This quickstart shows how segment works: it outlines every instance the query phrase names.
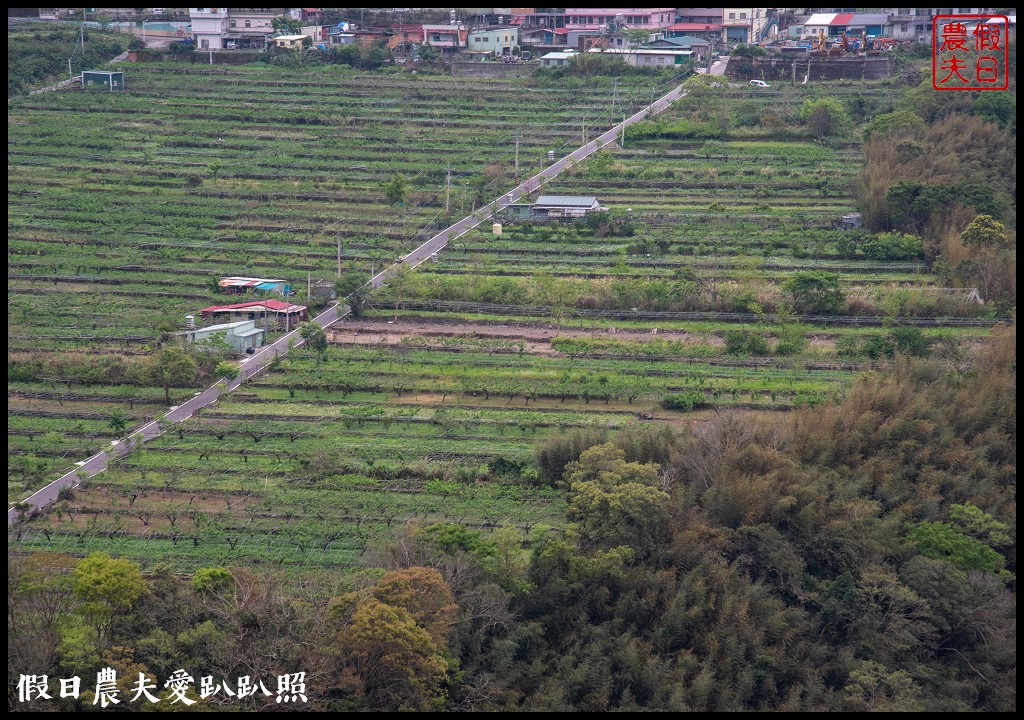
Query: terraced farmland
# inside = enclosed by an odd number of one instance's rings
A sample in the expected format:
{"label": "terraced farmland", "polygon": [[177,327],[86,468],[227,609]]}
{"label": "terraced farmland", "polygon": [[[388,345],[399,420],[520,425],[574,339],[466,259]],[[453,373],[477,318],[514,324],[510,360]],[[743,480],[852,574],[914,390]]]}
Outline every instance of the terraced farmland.
{"label": "terraced farmland", "polygon": [[[51,93],[15,101],[9,108],[9,346],[15,366],[9,373],[10,455],[25,458],[9,481],[9,500],[16,500],[78,459],[97,450],[117,434],[103,422],[114,409],[123,409],[133,423],[155,414],[161,393],[146,376],[152,351],[200,307],[227,302],[210,281],[224,275],[287,276],[303,294],[305,276],[331,280],[338,271],[338,244],[344,273],[363,277],[410,249],[420,235],[445,220],[446,176],[450,163],[453,191],[447,199],[451,212],[471,209],[513,182],[515,134],[519,134],[521,171],[537,166],[548,150],[561,151],[578,135],[580,117],[606,106],[612,87],[601,83],[571,93],[523,84],[408,75],[392,77],[331,68],[313,72],[251,67],[197,71],[194,67],[147,65],[132,68],[128,93]],[[382,186],[398,172],[404,173],[409,189],[402,205],[389,204]],[[68,366],[116,365],[112,373],[71,372]],[[178,402],[190,393],[183,387],[172,396]],[[45,448],[38,440],[50,432]]]}
{"label": "terraced farmland", "polygon": [[[803,138],[771,142],[759,131],[713,141],[627,137],[627,149],[612,146],[545,189],[545,193],[595,194],[613,213],[573,225],[508,224],[500,237],[480,228],[458,240],[433,262],[390,283],[363,313],[332,328],[328,352],[294,351],[262,377],[89,482],[16,538],[23,546],[82,553],[96,548],[184,568],[241,562],[333,567],[363,564],[399,527],[447,521],[488,529],[511,523],[528,537],[558,530],[565,494],[540,480],[533,456],[536,441],[576,430],[640,437],[702,421],[713,407],[772,413],[840,398],[857,373],[892,354],[944,339],[975,342],[992,322],[981,307],[928,295],[938,281],[919,257],[879,261],[831,222],[854,208],[848,188],[860,153],[856,144],[822,145]],[[19,373],[9,380],[11,454],[48,462],[9,481],[12,500],[69,458],[107,441],[106,416],[119,407],[137,420],[153,414],[164,392],[143,382],[90,382],[49,375],[47,357],[111,358],[144,364],[165,329],[202,304],[218,302],[209,278],[224,274],[331,277],[340,237],[344,269],[365,273],[413,247],[421,230],[443,223],[447,163],[455,178],[449,206],[456,216],[512,185],[512,134],[520,129],[522,170],[577,142],[580,117],[605,113],[610,86],[567,90],[509,83],[242,68],[210,75],[156,67],[140,69],[126,96],[71,94],[22,102],[11,109],[11,344]],[[837,273],[844,295],[846,317],[801,313],[790,304],[785,280],[806,269]],[[412,190],[403,208],[388,206],[382,187],[397,170],[408,176]],[[928,327],[899,329],[899,315]],[[764,100],[740,96],[736,112]]]}
{"label": "terraced farmland", "polygon": [[[816,270],[838,273],[847,296],[865,296],[866,304],[847,314],[884,315],[885,299],[898,289],[910,297],[932,296],[926,290],[941,283],[921,257],[868,256],[851,238],[851,231],[833,228],[841,216],[854,211],[849,187],[859,167],[859,145],[829,147],[802,140],[784,142],[755,140],[707,141],[639,140],[628,149],[609,149],[545,188],[544,193],[593,195],[624,218],[620,227],[506,225],[500,238],[481,228],[461,240],[428,269],[419,285],[414,284],[409,297],[515,304],[492,290],[475,292],[485,275],[524,279],[507,281],[505,296],[537,301],[530,278],[538,272],[580,281],[569,294],[581,308],[733,311],[733,298],[747,293],[765,308],[780,304],[779,285],[794,272]],[[984,314],[976,305],[924,303],[913,314],[972,317]],[[617,281],[632,283],[634,291],[611,299],[603,289]],[[686,292],[685,283],[696,285],[696,293]]]}

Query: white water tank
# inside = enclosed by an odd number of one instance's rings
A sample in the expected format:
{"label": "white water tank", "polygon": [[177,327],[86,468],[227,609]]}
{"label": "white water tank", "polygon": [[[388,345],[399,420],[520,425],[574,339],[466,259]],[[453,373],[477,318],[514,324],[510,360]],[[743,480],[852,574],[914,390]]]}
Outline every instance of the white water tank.
{"label": "white water tank", "polygon": [[493,235],[498,236],[502,235],[502,223],[494,223],[492,226]]}
{"label": "white water tank", "polygon": [[195,330],[196,328],[194,315],[185,315],[185,330]]}

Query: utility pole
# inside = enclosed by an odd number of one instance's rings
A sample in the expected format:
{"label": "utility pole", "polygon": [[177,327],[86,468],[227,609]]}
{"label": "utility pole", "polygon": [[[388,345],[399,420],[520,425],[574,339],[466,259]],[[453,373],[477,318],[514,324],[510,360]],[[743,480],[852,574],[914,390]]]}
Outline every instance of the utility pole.
{"label": "utility pole", "polygon": [[337,247],[337,274],[338,278],[341,278],[341,247],[340,230],[336,233]]}
{"label": "utility pole", "polygon": [[587,115],[584,115],[583,119],[582,128],[582,144],[585,145],[587,144]]}
{"label": "utility pole", "polygon": [[624,114],[621,128],[621,135],[620,148],[623,149],[625,148],[625,125],[626,115]]}
{"label": "utility pole", "polygon": [[[517,129],[515,137],[515,184],[518,185],[519,183],[519,153],[520,131]],[[449,170],[449,184],[450,182],[450,168]]]}
{"label": "utility pole", "polygon": [[307,274],[307,301],[311,299],[311,274],[309,271]]}
{"label": "utility pole", "polygon": [[616,78],[613,85],[613,97],[611,109],[610,114],[610,121],[613,125],[613,119],[615,111],[615,106],[617,102],[617,91],[618,81]]}
{"label": "utility pole", "polygon": [[[446,225],[450,224],[450,204],[451,182],[451,164],[449,160],[447,167],[446,191],[445,208],[445,219]],[[516,171],[518,176],[518,136],[517,139],[517,160]]]}

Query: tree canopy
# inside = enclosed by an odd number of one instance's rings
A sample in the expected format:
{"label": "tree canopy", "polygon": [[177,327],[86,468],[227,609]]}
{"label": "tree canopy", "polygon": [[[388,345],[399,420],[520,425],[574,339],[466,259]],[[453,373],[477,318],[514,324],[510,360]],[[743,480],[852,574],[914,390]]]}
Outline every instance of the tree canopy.
{"label": "tree canopy", "polygon": [[805,312],[831,314],[839,312],[845,306],[845,299],[841,290],[840,281],[838,274],[821,271],[804,271],[795,273],[783,283],[783,288],[792,298],[795,307]]}
{"label": "tree canopy", "polygon": [[137,564],[128,560],[111,558],[107,553],[93,552],[76,566],[74,574],[74,595],[81,603],[80,610],[97,631],[97,635],[102,639],[108,636],[111,625],[119,614],[131,609],[135,602],[145,593],[147,588]]}

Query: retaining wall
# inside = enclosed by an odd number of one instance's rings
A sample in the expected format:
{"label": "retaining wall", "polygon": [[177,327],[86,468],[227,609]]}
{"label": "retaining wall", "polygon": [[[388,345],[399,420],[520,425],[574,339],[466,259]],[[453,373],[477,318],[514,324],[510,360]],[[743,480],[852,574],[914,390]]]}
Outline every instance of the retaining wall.
{"label": "retaining wall", "polygon": [[518,63],[510,64],[495,62],[454,62],[452,66],[452,75],[462,77],[498,78],[519,77],[528,77],[533,75],[539,66],[535,63],[531,64]]}
{"label": "retaining wall", "polygon": [[797,58],[781,57],[731,57],[726,72],[728,79],[736,81],[746,81],[752,79],[762,79],[769,82],[792,82],[794,63],[796,67],[796,83],[802,83],[810,67],[809,81],[836,80],[846,79],[857,80],[874,80],[891,76],[894,71],[894,61],[888,56],[826,57],[807,57]]}

